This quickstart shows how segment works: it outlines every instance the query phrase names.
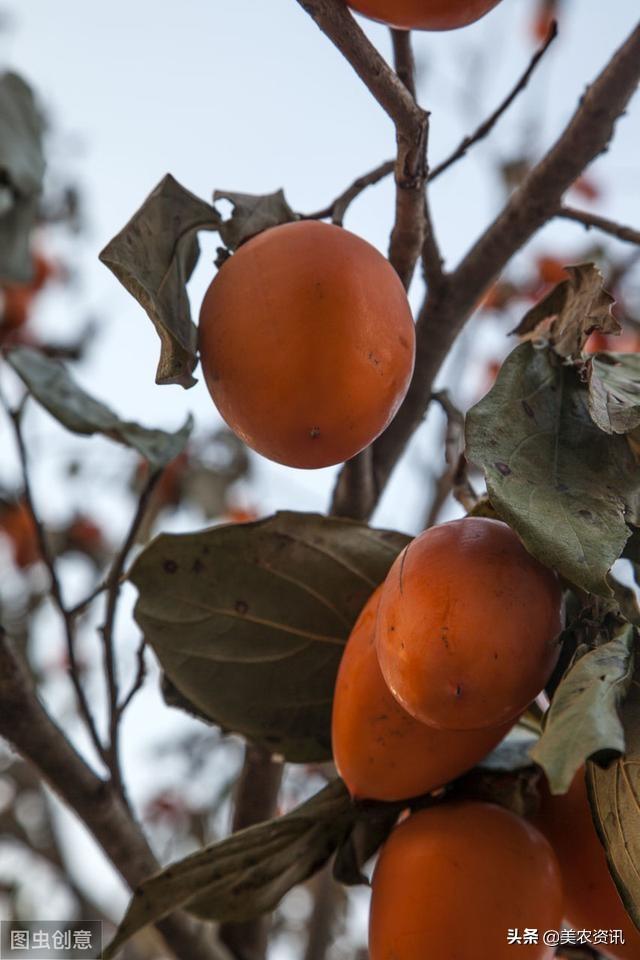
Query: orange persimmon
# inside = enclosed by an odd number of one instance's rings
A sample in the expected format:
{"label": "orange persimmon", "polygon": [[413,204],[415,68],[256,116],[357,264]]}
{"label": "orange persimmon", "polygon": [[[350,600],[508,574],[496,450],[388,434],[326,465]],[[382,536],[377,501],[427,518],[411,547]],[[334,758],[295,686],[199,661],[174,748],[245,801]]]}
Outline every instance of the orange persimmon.
{"label": "orange persimmon", "polygon": [[[544,945],[542,933],[562,927],[563,903],[560,869],[551,845],[537,829],[507,809],[485,802],[461,801],[434,806],[414,814],[397,826],[383,847],[373,876],[369,934],[369,960],[481,960],[512,960],[521,950],[528,960],[551,960],[556,948]],[[508,942],[509,929],[535,928],[540,934],[537,944],[517,947]]]}
{"label": "orange persimmon", "polygon": [[587,793],[584,769],[580,769],[575,776],[566,795],[552,795],[543,780],[540,789],[540,805],[538,813],[533,822],[546,836],[554,848],[561,866],[565,896],[565,916],[568,923],[576,929],[622,930],[625,943],[615,945],[597,944],[598,951],[615,960],[640,960],[640,934],[625,910],[608,868],[606,856],[593,823]]}
{"label": "orange persimmon", "polygon": [[432,791],[465,772],[485,756],[509,731],[511,724],[471,731],[441,731],[415,720],[397,702],[385,684],[378,662],[374,641],[375,623],[381,587],[367,601],[351,633],[341,660],[333,701],[332,734],[334,760],[340,774],[354,797],[392,801],[410,798]]}
{"label": "orange persimmon", "polygon": [[515,718],[537,696],[549,678],[559,655],[558,635],[561,629],[562,594],[556,575],[529,554],[509,525],[497,520],[470,517],[432,527],[413,540],[395,560],[382,589],[376,629],[376,643],[382,674],[395,697],[413,717],[441,729],[464,730],[495,726]]}
{"label": "orange persimmon", "polygon": [[435,31],[449,30],[466,26],[480,19],[498,4],[499,0],[347,0],[349,6],[354,10],[370,18],[400,29],[413,29]]}
{"label": "orange persimmon", "polygon": [[223,264],[206,293],[200,313],[200,353],[205,380],[215,404],[231,429],[253,449],[274,461],[301,468],[322,468],[351,458],[371,443],[391,421],[406,393],[413,370],[415,348],[414,325],[405,290],[389,262],[369,243],[342,228],[314,221],[300,221],[271,228],[248,240]]}

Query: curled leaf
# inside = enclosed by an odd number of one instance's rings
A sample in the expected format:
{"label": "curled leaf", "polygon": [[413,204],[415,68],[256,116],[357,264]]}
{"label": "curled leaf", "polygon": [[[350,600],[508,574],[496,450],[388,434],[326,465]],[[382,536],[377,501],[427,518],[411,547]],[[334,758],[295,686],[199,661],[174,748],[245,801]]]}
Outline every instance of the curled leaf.
{"label": "curled leaf", "polygon": [[619,333],[620,325],[611,312],[611,307],[615,301],[611,295],[603,289],[604,278],[595,264],[586,263],[564,267],[570,277],[554,287],[546,297],[527,312],[520,323],[512,332],[524,340],[541,340],[550,345],[557,354],[563,357],[572,357],[580,354],[590,333],[597,329],[607,333]]}
{"label": "curled leaf", "polygon": [[624,905],[636,925],[640,930],[640,873],[638,869],[640,862],[640,698],[637,690],[640,677],[636,669],[633,681],[633,690],[627,698],[622,711],[622,722],[626,744],[625,754],[604,768],[590,762],[587,766],[587,784],[594,822],[605,849],[610,870]]}
{"label": "curled leaf", "polygon": [[31,348],[19,347],[6,354],[8,362],[23,381],[31,394],[55,419],[72,432],[83,435],[101,434],[115,441],[136,449],[150,464],[153,470],[160,469],[180,453],[186,444],[192,428],[191,416],[182,428],[174,433],[144,427],[134,422],[121,420],[110,408],[94,398],[75,382],[63,364]]}
{"label": "curled leaf", "polygon": [[229,201],[233,206],[232,216],[219,225],[219,232],[228,249],[234,251],[245,241],[268,228],[296,220],[297,216],[289,206],[281,189],[270,195],[256,195],[217,190],[214,194],[214,202],[224,199]]}
{"label": "curled leaf", "polygon": [[161,354],[156,377],[158,384],[180,384],[187,389],[196,382],[192,375],[197,361],[197,340],[196,327],[192,321],[186,286],[199,257],[197,230],[218,230],[222,221],[216,210],[180,185],[171,175],[167,174],[160,182],[125,226],[109,243],[100,254],[100,259],[140,303],[153,323],[161,341]]}
{"label": "curled leaf", "polygon": [[583,654],[573,664],[556,690],[547,716],[543,735],[531,751],[531,756],[545,771],[551,792],[555,794],[567,793],[576,773],[590,757],[623,753],[625,746],[624,733],[619,713],[620,705],[630,686],[633,668],[634,629],[627,624],[615,638]]}
{"label": "curled leaf", "polygon": [[590,367],[589,386],[589,408],[592,418],[599,428],[607,433],[629,433],[640,426],[640,354],[601,354],[593,357]]}

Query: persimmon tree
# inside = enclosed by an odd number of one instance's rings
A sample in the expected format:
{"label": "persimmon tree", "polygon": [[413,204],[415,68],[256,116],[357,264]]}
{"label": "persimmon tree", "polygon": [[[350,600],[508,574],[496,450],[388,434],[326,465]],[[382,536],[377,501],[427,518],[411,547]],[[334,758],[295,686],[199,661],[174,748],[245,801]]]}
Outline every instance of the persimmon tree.
{"label": "persimmon tree", "polygon": [[[411,32],[391,28],[393,63],[388,63],[342,0],[297,0],[324,37],[340,51],[395,127],[395,156],[373,165],[320,211],[292,210],[283,191],[266,196],[215,190],[212,201],[196,196],[167,173],[101,253],[101,259],[146,312],[161,341],[156,383],[192,387],[202,345],[206,379],[217,398],[221,366],[231,370],[243,352],[257,360],[234,403],[272,433],[295,419],[296,407],[270,411],[249,395],[271,347],[263,329],[251,338],[252,301],[216,280],[257,269],[266,232],[286,228],[288,238],[325,236],[317,221],[341,230],[351,202],[387,176],[395,182],[395,215],[386,258],[367,252],[372,290],[378,268],[390,292],[379,311],[386,325],[389,301],[422,285],[415,326],[415,366],[410,383],[405,353],[392,394],[393,420],[381,414],[340,471],[326,515],[286,511],[257,521],[250,503],[233,500],[234,483],[249,473],[249,453],[233,432],[193,437],[190,419],[175,433],[125,420],[78,384],[67,364],[74,352],[27,337],[30,303],[47,279],[34,252],[34,232],[42,227],[44,155],[41,118],[30,88],[14,73],[0,77],[0,279],[2,286],[3,405],[21,467],[21,485],[3,497],[0,524],[18,569],[42,568],[47,585],[26,592],[14,609],[3,602],[0,642],[0,733],[14,752],[8,760],[16,785],[44,783],[79,817],[132,891],[131,902],[105,955],[154,956],[138,933],[154,924],[172,953],[183,960],[262,960],[267,954],[272,913],[289,890],[308,882],[316,895],[306,960],[322,960],[329,947],[331,875],[343,886],[365,882],[364,866],[385,841],[403,809],[430,808],[413,823],[447,821],[443,797],[467,804],[490,801],[535,818],[540,796],[565,795],[585,766],[591,814],[629,924],[640,928],[638,821],[640,728],[636,658],[640,615],[633,591],[611,569],[622,558],[637,572],[640,561],[640,367],[637,324],[627,303],[625,281],[637,258],[640,231],[567,203],[566,196],[592,198],[589,164],[606,151],[640,81],[640,25],[630,24],[629,36],[595,77],[583,66],[589,86],[548,152],[503,168],[507,197],[499,213],[453,268],[445,263],[429,201],[429,185],[487,137],[527,84],[558,33],[549,3],[537,4],[540,47],[493,112],[438,163],[428,155],[429,105],[418,102]],[[385,782],[383,752],[377,797],[331,751],[332,704],[342,652],[353,627],[372,629],[371,600],[410,538],[369,524],[391,475],[433,401],[443,411],[442,462],[423,526],[435,526],[450,495],[472,516],[509,524],[519,552],[564,591],[565,616],[558,655],[545,664],[546,687],[487,761],[480,758],[507,730],[447,750],[446,773],[419,775],[420,755],[435,740],[410,720],[404,783],[428,785],[418,797]],[[144,683],[148,649],[161,667],[166,704],[199,719],[212,745],[222,732],[244,738],[244,761],[234,796],[233,832],[212,842],[192,809],[187,814],[196,852],[162,864],[152,849],[152,823],[180,805],[176,797],[159,794],[144,826],[134,813],[121,763],[120,722]],[[122,542],[112,544],[91,518],[78,513],[59,529],[44,523],[34,488],[27,416],[38,405],[73,435],[101,437],[130,449],[137,462],[129,482],[136,501]],[[463,413],[435,381],[468,321],[479,314],[511,319],[512,349],[498,358],[476,403]],[[66,669],[87,749],[82,751],[44,702],[28,651],[29,617],[45,601],[54,609],[65,635]],[[577,265],[542,256],[529,279],[511,277],[511,261],[539,230],[558,218],[627,244],[631,257],[600,247]],[[214,232],[220,243],[209,303],[217,300],[230,318],[239,301],[248,332],[232,330],[222,359],[217,305],[203,311],[208,333],[200,341],[186,288],[199,256],[198,233]],[[342,357],[340,339],[300,346],[281,323],[282,362],[295,373],[301,351],[300,408],[314,363]],[[124,581],[137,589],[135,620],[142,637],[131,674],[125,677],[115,638]],[[167,511],[188,499],[207,519],[232,521],[181,534],[157,532]],[[98,719],[79,651],[89,632],[100,653],[107,716]],[[59,559],[72,550],[91,562],[94,578],[83,597],[69,602]],[[340,751],[360,748],[355,726],[373,707],[340,694],[353,713],[344,720]],[[300,802],[283,812],[279,802],[284,767],[294,770]],[[368,674],[377,704],[392,697],[365,654],[354,676]],[[245,418],[223,412],[233,429],[251,441]],[[356,784],[354,800],[332,765],[334,758]],[[339,415],[344,375],[326,400]],[[497,818],[531,839],[533,830],[500,813]],[[402,561],[399,581],[393,623],[402,621]],[[350,252],[335,256],[335,285],[349,261]],[[546,906],[535,876],[530,886],[544,919]],[[527,697],[545,681],[519,678]],[[288,248],[278,267],[286,295]],[[62,865],[54,841],[46,847],[49,861]],[[292,284],[305,274],[302,256],[291,273]],[[353,2],[356,9],[378,16],[379,6]],[[387,936],[378,893],[376,922]],[[459,771],[448,764],[456,753],[466,757]],[[273,308],[268,333],[283,320]],[[304,454],[287,462],[317,465]],[[217,207],[221,199],[232,207],[226,218]],[[311,425],[307,444],[323,429]],[[341,249],[361,248],[353,237]]]}

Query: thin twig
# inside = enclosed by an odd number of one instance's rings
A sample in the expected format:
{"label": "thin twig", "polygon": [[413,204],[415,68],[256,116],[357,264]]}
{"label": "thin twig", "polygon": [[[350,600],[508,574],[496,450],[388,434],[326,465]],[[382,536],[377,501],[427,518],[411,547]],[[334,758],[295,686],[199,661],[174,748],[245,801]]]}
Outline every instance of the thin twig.
{"label": "thin twig", "polygon": [[465,156],[469,148],[485,138],[490,133],[497,122],[508,109],[515,99],[526,87],[536,67],[556,37],[557,33],[557,24],[554,20],[550,26],[546,39],[533,56],[526,70],[513,88],[489,117],[487,117],[473,133],[464,137],[456,149],[444,160],[429,171],[429,181],[433,181],[452,165]]}
{"label": "thin twig", "polygon": [[595,214],[567,206],[563,206],[557,211],[556,217],[574,221],[583,225],[587,230],[594,228],[606,233],[624,242],[640,245],[640,231]]}
{"label": "thin twig", "polygon": [[[84,599],[68,609],[69,616],[75,618],[81,615],[92,603],[96,599],[109,588],[109,583],[107,578],[98,584]],[[125,581],[126,577],[124,574],[121,578],[121,584]]]}
{"label": "thin twig", "polygon": [[[456,149],[447,157],[428,171],[426,180],[430,183],[466,155],[468,149],[487,136],[521,91],[525,89],[537,65],[557,35],[557,29],[554,22],[545,41],[535,54],[520,79],[509,94],[489,117],[485,119],[475,131],[464,138]],[[396,162],[390,158],[358,178],[326,207],[304,217],[306,219],[331,219],[334,224],[342,225],[347,208],[366,188],[377,183],[394,172]]]}
{"label": "thin twig", "polygon": [[346,212],[351,203],[368,187],[376,184],[381,180],[393,173],[395,166],[395,160],[387,160],[367,173],[359,177],[327,206],[313,213],[304,216],[304,219],[331,219],[332,223],[342,227]]}
{"label": "thin twig", "polygon": [[117,709],[118,715],[119,721],[135,696],[143,685],[146,674],[146,663],[145,659],[146,639],[143,635],[140,640],[136,655],[137,667],[136,675],[129,691]]}
{"label": "thin twig", "polygon": [[128,556],[136,541],[137,535],[146,513],[153,492],[162,474],[162,470],[157,470],[151,473],[141,493],[135,513],[123,545],[114,559],[107,577],[107,597],[104,623],[100,629],[103,645],[103,658],[109,698],[109,741],[106,751],[106,758],[116,787],[124,799],[125,793],[120,766],[119,751],[119,726],[123,711],[118,704],[119,695],[114,640],[114,627],[124,570]]}
{"label": "thin twig", "polygon": [[59,579],[54,558],[49,548],[43,525],[36,509],[32,490],[28,457],[22,429],[22,415],[24,403],[15,410],[7,409],[13,428],[21,466],[25,500],[35,531],[41,556],[49,575],[51,596],[63,622],[69,666],[69,674],[74,688],[79,712],[84,722],[92,742],[99,756],[106,762],[106,752],[98,733],[80,677],[80,668],[77,660],[75,646],[75,627],[73,618],[65,606],[61,583]]}

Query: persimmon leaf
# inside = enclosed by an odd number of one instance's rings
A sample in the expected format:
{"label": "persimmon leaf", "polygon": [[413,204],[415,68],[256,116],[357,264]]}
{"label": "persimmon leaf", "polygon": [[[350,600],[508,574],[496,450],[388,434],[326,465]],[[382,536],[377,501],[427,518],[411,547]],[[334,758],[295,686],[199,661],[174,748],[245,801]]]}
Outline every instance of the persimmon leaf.
{"label": "persimmon leaf", "polygon": [[45,167],[42,138],[43,134],[43,120],[38,110],[32,90],[20,76],[11,72],[0,74],[0,279],[5,282],[26,283],[31,279],[33,270],[30,242],[31,231],[35,222]]}
{"label": "persimmon leaf", "polygon": [[401,534],[375,530],[349,520],[286,512],[255,523],[218,526],[195,534],[162,534],[138,557],[129,576],[140,593],[134,615],[173,686],[201,712],[225,729],[234,731],[295,762],[330,759],[330,713],[336,674],[343,648],[358,613],[409,538]]}
{"label": "persimmon leaf", "polygon": [[611,312],[614,298],[603,289],[604,278],[593,262],[564,267],[570,278],[555,286],[546,297],[527,312],[520,323],[512,332],[525,340],[541,340],[551,346],[557,354],[563,357],[579,355],[592,330],[599,329],[606,333],[618,333],[621,326]]}
{"label": "persimmon leaf", "polygon": [[637,867],[640,862],[640,698],[637,694],[637,687],[640,682],[640,672],[636,669],[633,682],[634,690],[627,698],[622,709],[622,724],[626,743],[625,753],[604,769],[592,762],[587,764],[587,781],[589,797],[595,825],[605,849],[610,870],[624,905],[636,926],[640,930],[640,874]]}
{"label": "persimmon leaf", "polygon": [[144,308],[155,327],[161,342],[161,354],[155,381],[160,384],[180,384],[187,389],[196,382],[192,375],[197,361],[197,342],[196,327],[192,321],[186,286],[199,257],[197,230],[218,230],[222,219],[216,210],[180,185],[171,175],[167,174],[160,182],[125,226],[108,244],[100,254],[100,259]]}
{"label": "persimmon leaf", "polygon": [[220,225],[219,232],[228,249],[233,251],[246,240],[268,228],[299,219],[289,206],[282,190],[268,195],[256,195],[217,190],[214,194],[214,202],[224,199],[229,201],[233,206],[232,215]]}
{"label": "persimmon leaf", "polygon": [[113,958],[122,945],[145,926],[163,918],[181,906],[200,917],[221,922],[239,922],[249,920],[273,909],[288,890],[306,879],[323,866],[354,822],[357,813],[341,780],[334,780],[318,794],[285,816],[240,831],[219,842],[212,844],[169,866],[143,882],[135,891],[124,918],[104,954],[105,960]]}
{"label": "persimmon leaf", "polygon": [[606,574],[620,556],[630,532],[626,520],[633,521],[638,511],[638,471],[634,456],[624,437],[604,434],[593,422],[588,407],[588,392],[574,368],[565,364],[548,349],[537,349],[530,343],[520,344],[503,364],[493,389],[468,413],[466,427],[467,457],[483,469],[491,502],[497,513],[513,527],[532,554],[576,585],[602,596],[612,595]]}
{"label": "persimmon leaf", "polygon": [[592,418],[599,428],[607,433],[627,433],[640,426],[640,354],[608,354],[595,355],[591,362],[589,382],[589,408]]}
{"label": "persimmon leaf", "polygon": [[614,753],[622,754],[625,747],[624,733],[619,713],[620,705],[629,688],[633,671],[634,629],[627,624],[613,639],[584,653],[574,662],[557,688],[547,715],[543,734],[531,751],[531,756],[545,771],[551,792],[555,794],[566,794],[576,773],[588,758],[605,754],[610,757]]}
{"label": "persimmon leaf", "polygon": [[160,469],[179,454],[186,444],[192,428],[192,417],[188,418],[184,426],[174,433],[144,427],[134,422],[121,420],[109,407],[92,397],[74,380],[61,362],[47,357],[32,348],[19,347],[6,354],[8,362],[23,381],[31,394],[51,415],[70,431],[82,435],[101,434],[108,438],[137,450],[150,464],[153,469]]}

